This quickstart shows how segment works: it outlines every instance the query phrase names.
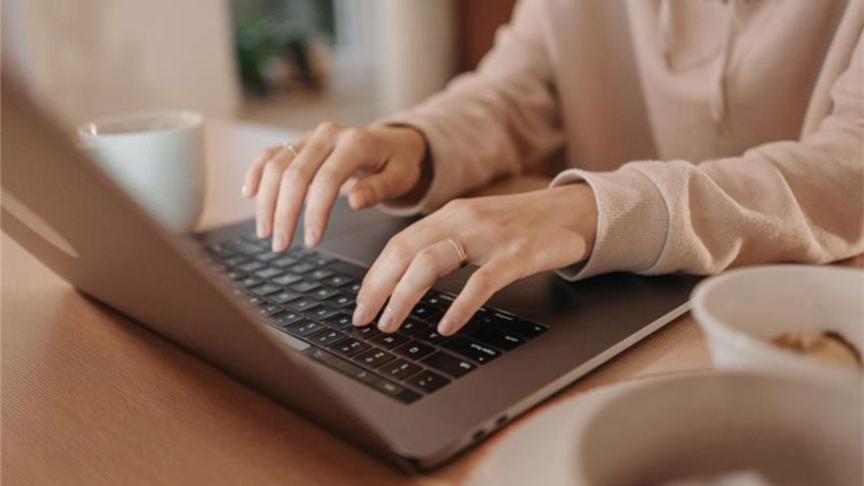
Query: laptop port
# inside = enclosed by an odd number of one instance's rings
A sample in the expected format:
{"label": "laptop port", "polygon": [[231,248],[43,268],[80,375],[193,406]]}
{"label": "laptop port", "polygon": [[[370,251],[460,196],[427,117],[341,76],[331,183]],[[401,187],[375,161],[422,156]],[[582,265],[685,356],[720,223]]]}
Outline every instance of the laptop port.
{"label": "laptop port", "polygon": [[507,415],[501,415],[495,422],[495,427],[498,428],[502,427],[508,420],[508,419]]}
{"label": "laptop port", "polygon": [[474,433],[473,438],[474,441],[477,442],[483,439],[486,433],[484,429],[480,429]]}

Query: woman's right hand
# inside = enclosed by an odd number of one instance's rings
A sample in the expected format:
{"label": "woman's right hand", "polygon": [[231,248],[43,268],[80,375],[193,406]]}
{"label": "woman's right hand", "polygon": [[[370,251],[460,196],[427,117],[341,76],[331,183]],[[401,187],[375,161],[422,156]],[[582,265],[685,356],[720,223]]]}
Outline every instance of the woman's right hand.
{"label": "woman's right hand", "polygon": [[248,169],[242,191],[244,197],[256,197],[256,221],[257,235],[262,238],[272,236],[272,251],[283,251],[289,247],[305,199],[304,240],[307,246],[316,246],[320,241],[341,186],[351,177],[360,177],[347,193],[349,205],[354,209],[361,209],[395,198],[412,196],[423,191],[428,183],[421,175],[421,167],[427,151],[425,139],[417,129],[405,126],[377,126],[366,128],[345,127],[332,122],[325,122],[293,144],[293,151],[284,145],[270,147]]}

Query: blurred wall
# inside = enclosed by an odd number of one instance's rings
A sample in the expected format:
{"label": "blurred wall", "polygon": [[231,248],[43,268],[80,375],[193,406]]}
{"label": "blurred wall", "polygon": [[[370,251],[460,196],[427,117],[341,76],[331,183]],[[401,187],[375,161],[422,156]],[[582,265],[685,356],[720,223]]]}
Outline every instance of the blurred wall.
{"label": "blurred wall", "polygon": [[414,105],[442,88],[455,72],[457,61],[456,36],[457,38],[455,0],[377,0],[374,23],[376,38],[376,57],[377,95],[380,113],[391,113]]}
{"label": "blurred wall", "polygon": [[227,0],[38,0],[4,0],[4,24],[22,26],[4,37],[13,37],[15,56],[25,63],[24,72],[33,88],[46,99],[70,127],[95,116],[131,110],[178,107],[198,110],[210,115],[224,116],[232,114],[240,102],[240,93],[236,76],[232,33]]}

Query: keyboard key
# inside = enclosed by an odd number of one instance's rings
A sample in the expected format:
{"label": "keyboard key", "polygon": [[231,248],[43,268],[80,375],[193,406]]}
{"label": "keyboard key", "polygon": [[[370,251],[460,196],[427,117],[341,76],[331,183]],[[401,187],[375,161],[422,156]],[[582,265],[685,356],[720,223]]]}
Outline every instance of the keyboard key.
{"label": "keyboard key", "polygon": [[441,294],[439,292],[431,291],[420,301],[423,303],[433,307],[440,308],[448,306],[450,301],[446,301],[441,298]]}
{"label": "keyboard key", "polygon": [[301,297],[299,294],[289,291],[282,290],[284,291],[269,295],[267,298],[269,301],[280,305],[288,303],[297,299]]}
{"label": "keyboard key", "polygon": [[355,361],[364,366],[373,369],[383,365],[395,359],[395,356],[388,352],[383,350],[374,348],[354,358]]}
{"label": "keyboard key", "polygon": [[286,313],[279,314],[273,317],[274,322],[281,327],[288,326],[292,324],[296,323],[304,319],[304,317],[298,313],[292,312],[284,312]]}
{"label": "keyboard key", "polygon": [[352,327],[352,316],[348,314],[344,313],[340,313],[324,319],[324,323],[330,326],[340,329],[346,329]]}
{"label": "keyboard key", "polygon": [[418,304],[411,310],[410,315],[419,319],[427,321],[441,314],[442,313],[441,309],[437,309],[431,306],[423,304]]}
{"label": "keyboard key", "polygon": [[298,336],[307,336],[320,330],[324,328],[322,325],[313,321],[307,320],[303,320],[284,327],[287,331]]}
{"label": "keyboard key", "polygon": [[319,300],[325,300],[335,296],[335,295],[339,295],[339,291],[335,289],[327,287],[321,287],[311,293],[311,296]]}
{"label": "keyboard key", "polygon": [[486,345],[470,340],[466,338],[457,336],[447,340],[442,345],[442,347],[449,349],[478,363],[484,364],[500,356],[500,352]]}
{"label": "keyboard key", "polygon": [[493,312],[490,319],[492,324],[504,331],[516,334],[525,338],[530,339],[538,336],[546,331],[546,327],[538,324],[529,322],[503,313]]}
{"label": "keyboard key", "polygon": [[372,386],[388,395],[406,403],[410,403],[420,398],[420,395],[401,386],[379,378],[372,383]]}
{"label": "keyboard key", "polygon": [[336,260],[331,257],[317,253],[314,256],[310,257],[309,261],[319,267],[327,265]]}
{"label": "keyboard key", "polygon": [[424,331],[431,331],[432,327],[426,324],[416,320],[409,318],[402,324],[399,330],[400,333],[406,335],[412,335]]}
{"label": "keyboard key", "polygon": [[340,313],[340,311],[326,306],[316,307],[311,313],[308,313],[310,317],[319,320],[325,320],[336,315]]}
{"label": "keyboard key", "polygon": [[242,287],[247,289],[259,285],[264,282],[262,280],[256,277],[245,277],[237,283]]}
{"label": "keyboard key", "polygon": [[483,324],[471,323],[460,331],[459,335],[466,335],[479,341],[496,347],[505,350],[512,350],[526,341],[524,339],[512,333],[507,332],[487,324]]}
{"label": "keyboard key", "polygon": [[319,302],[309,299],[303,298],[288,304],[288,307],[296,311],[303,312],[307,312],[321,305]]}
{"label": "keyboard key", "polygon": [[367,269],[349,262],[340,260],[335,260],[327,266],[329,268],[337,272],[356,278],[362,278],[366,273]]}
{"label": "keyboard key", "polygon": [[237,268],[242,271],[249,273],[256,271],[265,267],[264,263],[257,261],[252,261],[238,266]]}
{"label": "keyboard key", "polygon": [[282,256],[280,253],[266,252],[268,253],[263,253],[255,257],[257,260],[268,263],[278,259]]}
{"label": "keyboard key", "polygon": [[322,286],[318,282],[312,281],[302,281],[290,287],[295,291],[303,293],[307,293],[312,291]]}
{"label": "keyboard key", "polygon": [[276,267],[267,267],[254,272],[255,276],[264,279],[270,279],[282,274],[284,271]]}
{"label": "keyboard key", "polygon": [[324,269],[317,269],[306,276],[317,281],[321,281],[335,274],[333,271]]}
{"label": "keyboard key", "polygon": [[458,378],[474,370],[476,366],[465,360],[453,356],[447,353],[439,351],[424,359],[421,362],[454,378]]}
{"label": "keyboard key", "polygon": [[354,335],[356,337],[360,339],[367,340],[382,333],[373,325],[368,325],[361,327],[354,327],[351,331]]}
{"label": "keyboard key", "polygon": [[434,348],[421,342],[412,341],[394,349],[394,352],[414,360],[418,360],[428,355],[434,351]]}
{"label": "keyboard key", "polygon": [[248,303],[254,305],[261,305],[265,303],[266,303],[265,298],[253,295],[252,296],[248,296],[247,299]]}
{"label": "keyboard key", "polygon": [[450,380],[441,375],[440,375],[429,370],[424,370],[405,381],[410,385],[419,389],[426,393],[431,393],[448,384]]}
{"label": "keyboard key", "polygon": [[328,301],[328,304],[330,304],[340,308],[343,308],[351,306],[355,304],[355,297],[348,295],[341,294]]}
{"label": "keyboard key", "polygon": [[284,286],[288,286],[293,284],[302,280],[302,277],[298,275],[289,273],[272,279],[271,281],[276,284]]}
{"label": "keyboard key", "polygon": [[211,243],[206,245],[206,249],[208,253],[217,257],[222,258],[227,258],[233,256],[233,251],[229,247],[222,243]]}
{"label": "keyboard key", "polygon": [[293,265],[297,264],[298,260],[296,258],[286,255],[280,255],[280,258],[276,259],[272,261],[272,265],[282,268],[289,267]]}
{"label": "keyboard key", "polygon": [[316,268],[314,264],[306,262],[302,262],[298,264],[291,267],[290,268],[291,271],[298,274],[303,274],[311,271]]}
{"label": "keyboard key", "polygon": [[266,316],[271,316],[276,314],[282,311],[281,307],[274,304],[266,303],[261,306],[258,309],[259,314]]}
{"label": "keyboard key", "polygon": [[241,254],[241,255],[252,256],[262,253],[265,249],[255,244],[242,242],[243,241],[232,241],[224,244],[228,249]]}
{"label": "keyboard key", "polygon": [[337,274],[323,282],[327,285],[334,287],[340,287],[348,284],[354,281],[352,278],[342,275]]}
{"label": "keyboard key", "polygon": [[353,357],[370,349],[371,345],[367,344],[354,338],[347,337],[349,338],[329,346],[334,352],[347,357]]}
{"label": "keyboard key", "polygon": [[388,378],[400,381],[409,377],[420,371],[423,368],[413,363],[411,363],[403,359],[398,359],[380,368],[379,372],[387,378]]}
{"label": "keyboard key", "polygon": [[362,283],[356,282],[343,289],[344,290],[356,296],[359,291]]}
{"label": "keyboard key", "polygon": [[398,334],[386,334],[382,333],[370,339],[370,342],[374,343],[386,349],[392,349],[402,345],[408,342],[410,340],[406,337]]}
{"label": "keyboard key", "polygon": [[230,267],[235,267],[242,264],[247,262],[246,258],[242,256],[234,256],[236,257],[227,258],[221,262]]}
{"label": "keyboard key", "polygon": [[279,286],[268,283],[265,284],[251,288],[250,292],[256,295],[264,297],[282,290]]}
{"label": "keyboard key", "polygon": [[432,326],[428,326],[428,328],[411,335],[415,340],[419,340],[431,344],[436,345],[445,341],[446,338],[438,333]]}
{"label": "keyboard key", "polygon": [[347,338],[347,336],[338,331],[324,328],[306,337],[308,341],[321,346],[330,346],[331,344],[335,344]]}

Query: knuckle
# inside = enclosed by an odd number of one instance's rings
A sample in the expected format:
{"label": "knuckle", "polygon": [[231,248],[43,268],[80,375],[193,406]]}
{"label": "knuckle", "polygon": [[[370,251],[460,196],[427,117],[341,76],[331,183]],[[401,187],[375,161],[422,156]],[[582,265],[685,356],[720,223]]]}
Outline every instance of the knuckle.
{"label": "knuckle", "polygon": [[333,136],[339,131],[340,127],[338,123],[331,121],[327,121],[320,123],[316,129],[316,133],[325,136]]}
{"label": "knuckle", "polygon": [[320,189],[331,190],[339,186],[342,182],[335,171],[333,169],[321,168],[315,176],[314,184]]}
{"label": "knuckle", "polygon": [[419,268],[424,269],[434,269],[437,265],[437,260],[435,252],[429,248],[425,248],[419,252],[415,258],[415,263]]}
{"label": "knuckle", "polygon": [[300,183],[306,179],[307,175],[306,170],[298,165],[290,165],[283,173],[282,182],[289,185],[296,184]]}
{"label": "knuckle", "polygon": [[344,137],[347,143],[358,146],[365,146],[368,142],[368,135],[366,130],[360,128],[352,127],[344,131]]}
{"label": "knuckle", "polygon": [[273,158],[265,162],[264,167],[264,173],[276,173],[282,170],[282,167],[278,159]]}
{"label": "knuckle", "polygon": [[403,241],[403,239],[399,234],[390,239],[386,246],[387,254],[389,258],[401,263],[407,261],[409,257],[409,253],[407,247]]}

